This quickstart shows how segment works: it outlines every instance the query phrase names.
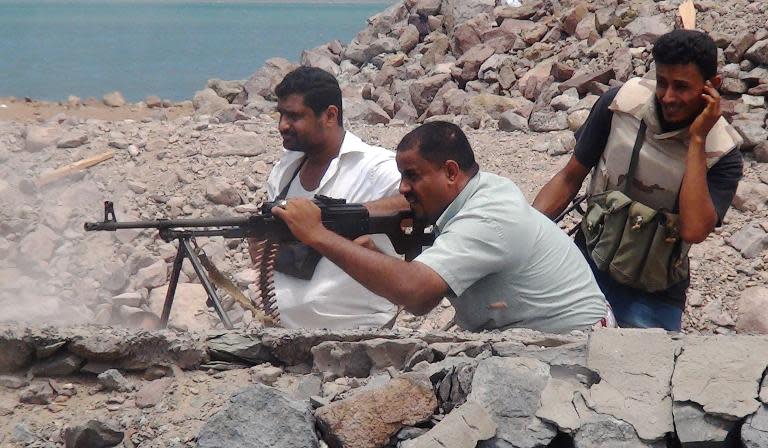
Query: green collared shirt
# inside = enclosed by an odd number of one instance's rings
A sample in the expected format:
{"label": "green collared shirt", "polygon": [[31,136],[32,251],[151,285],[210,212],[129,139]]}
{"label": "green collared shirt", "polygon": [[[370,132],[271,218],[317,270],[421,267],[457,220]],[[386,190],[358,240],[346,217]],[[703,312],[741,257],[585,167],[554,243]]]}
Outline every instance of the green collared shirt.
{"label": "green collared shirt", "polygon": [[438,235],[433,246],[426,249],[416,260],[428,266],[444,279],[451,290],[449,298],[456,311],[456,321],[462,328],[475,331],[511,327],[521,327],[556,333],[589,328],[607,315],[607,305],[587,263],[571,239],[550,220],[530,206],[517,186],[508,179],[486,172],[480,172],[473,177],[435,223]]}

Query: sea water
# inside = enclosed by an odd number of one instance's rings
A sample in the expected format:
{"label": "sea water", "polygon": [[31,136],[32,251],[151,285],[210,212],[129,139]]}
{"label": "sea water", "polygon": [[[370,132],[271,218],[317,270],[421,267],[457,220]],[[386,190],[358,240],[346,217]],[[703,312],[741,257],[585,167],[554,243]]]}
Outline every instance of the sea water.
{"label": "sea water", "polygon": [[189,0],[0,0],[0,97],[11,96],[48,100],[64,100],[69,94],[81,97],[98,97],[115,90],[121,91],[128,101],[138,101],[150,94],[173,100],[190,99],[210,78],[229,79],[246,79],[270,57],[283,57],[294,62],[299,62],[301,51],[337,39],[347,44],[366,24],[367,18],[383,10],[394,2],[370,3],[259,3],[244,1],[208,2]]}

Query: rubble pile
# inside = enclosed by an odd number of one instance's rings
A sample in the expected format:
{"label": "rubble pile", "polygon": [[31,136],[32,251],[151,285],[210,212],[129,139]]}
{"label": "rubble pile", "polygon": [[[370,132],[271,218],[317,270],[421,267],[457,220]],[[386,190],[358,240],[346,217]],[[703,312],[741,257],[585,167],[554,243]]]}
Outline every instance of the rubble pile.
{"label": "rubble pile", "polygon": [[[494,0],[405,0],[370,18],[367,25],[347,46],[337,40],[302,53],[300,63],[330,71],[343,82],[348,119],[376,124],[396,120],[408,123],[445,119],[474,128],[496,124],[503,130],[530,130],[538,132],[575,131],[583,123],[598,95],[634,76],[653,76],[653,66],[650,50],[655,39],[674,28],[679,1],[633,1],[525,0],[518,7]],[[726,9],[711,1],[694,2],[698,12],[697,27],[712,34],[718,44],[724,79],[722,87],[724,114],[745,139],[745,149],[751,149],[767,140],[765,98],[768,93],[768,34],[765,2],[731,1]],[[214,113],[224,121],[274,110],[274,85],[296,65],[279,58],[271,59],[247,81],[210,80],[206,89],[196,93],[195,106],[200,113]],[[562,145],[551,145],[548,152],[555,154],[569,151],[569,138],[565,137]]]}
{"label": "rubble pile", "polygon": [[277,447],[474,447],[479,441],[490,446],[551,447],[665,447],[677,439],[684,446],[722,446],[763,447],[768,439],[765,422],[768,411],[764,373],[768,365],[768,339],[763,336],[675,336],[660,330],[599,330],[590,334],[549,335],[526,330],[485,333],[393,331],[291,331],[276,329],[223,332],[140,331],[86,327],[26,328],[5,325],[0,332],[0,440],[6,446],[59,446],[72,440],[102,440],[101,446],[172,447],[248,447],[256,443]]}

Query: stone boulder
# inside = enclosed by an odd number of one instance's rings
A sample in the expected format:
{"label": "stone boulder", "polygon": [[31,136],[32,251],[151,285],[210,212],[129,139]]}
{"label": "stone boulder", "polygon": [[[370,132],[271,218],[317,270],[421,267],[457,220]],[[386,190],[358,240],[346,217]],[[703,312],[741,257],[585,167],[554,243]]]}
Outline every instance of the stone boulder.
{"label": "stone boulder", "polygon": [[60,137],[61,133],[60,129],[56,127],[29,125],[25,131],[25,142],[24,147],[26,151],[31,153],[38,152],[48,147],[54,146]]}
{"label": "stone boulder", "polygon": [[445,28],[451,36],[455,26],[465,22],[481,14],[487,14],[491,17],[496,4],[496,0],[443,0],[441,6],[441,12],[444,17]]}
{"label": "stone boulder", "polygon": [[424,435],[404,442],[402,448],[443,448],[447,447],[464,448],[474,448],[479,441],[487,440],[495,435],[497,426],[488,413],[481,405],[473,402],[467,402],[454,410]]}
{"label": "stone boulder", "polygon": [[378,104],[374,101],[356,98],[344,98],[344,118],[352,122],[362,122],[370,124],[387,124],[390,120],[389,114]]}
{"label": "stone boulder", "polygon": [[239,191],[225,178],[215,178],[210,180],[206,188],[206,199],[215,204],[219,204],[233,207],[241,204],[243,201]]}
{"label": "stone boulder", "polygon": [[111,107],[118,107],[125,106],[126,102],[122,95],[119,91],[114,91],[103,96],[102,100],[105,105]]}
{"label": "stone boulder", "polygon": [[251,448],[257,441],[259,446],[280,448],[319,447],[319,442],[314,430],[314,419],[308,402],[293,400],[281,391],[264,385],[258,384],[233,395],[226,407],[213,416],[201,429],[197,438],[197,447],[202,448]]}
{"label": "stone boulder", "polygon": [[748,49],[744,55],[746,59],[750,60],[756,64],[763,65],[768,65],[768,39],[764,39],[755,43]]}
{"label": "stone boulder", "polygon": [[738,301],[739,313],[736,324],[736,328],[739,333],[754,334],[768,334],[768,288],[764,287],[752,287],[744,290],[741,294]]}
{"label": "stone boulder", "polygon": [[57,148],[76,148],[88,142],[88,134],[81,130],[75,130],[64,133],[58,140],[56,144]]}
{"label": "stone boulder", "polygon": [[419,115],[425,112],[434,98],[437,92],[445,83],[450,81],[451,77],[449,74],[438,74],[416,80],[411,83],[409,87],[410,98],[414,107]]}
{"label": "stone boulder", "polygon": [[547,445],[557,434],[555,427],[540,420],[535,414],[539,407],[542,393],[550,377],[549,365],[530,358],[500,358],[494,357],[480,361],[473,376],[471,392],[467,401],[473,401],[484,407],[497,425],[496,436],[489,441],[490,446],[514,446],[524,448],[532,448]]}
{"label": "stone boulder", "polygon": [[738,186],[733,201],[733,207],[741,211],[748,212],[762,211],[766,208],[766,204],[768,204],[768,185],[761,183],[746,181],[741,181]]}
{"label": "stone boulder", "polygon": [[200,91],[196,92],[192,100],[195,111],[201,115],[211,115],[229,106],[229,102],[225,99],[221,97],[212,89],[207,88]]}
{"label": "stone boulder", "polygon": [[626,330],[618,329],[595,331],[590,338],[587,359],[587,367],[599,373],[601,381],[591,387],[589,392],[591,407],[598,413],[612,416],[631,424],[642,439],[650,441],[662,441],[667,432],[674,432],[670,384],[675,366],[675,353],[679,346],[664,330]]}
{"label": "stone boulder", "polygon": [[324,342],[312,348],[313,362],[313,368],[327,376],[345,377],[366,377],[391,367],[400,370],[406,368],[406,363],[415,353],[427,347],[423,341],[412,339],[393,340],[387,339],[374,339],[361,343],[339,342],[332,341]]}
{"label": "stone boulder", "polygon": [[244,81],[240,80],[230,80],[210,79],[207,83],[207,88],[214,90],[218,96],[225,99],[230,103],[232,103],[236,97],[242,93],[244,89]]}
{"label": "stone boulder", "polygon": [[315,415],[322,433],[331,446],[342,446],[350,448],[359,448],[385,446],[393,435],[406,425],[414,425],[429,419],[437,408],[437,400],[428,377],[421,373],[408,373],[391,380],[385,385],[377,389],[357,392],[349,398],[331,403],[316,410]]}
{"label": "stone boulder", "polygon": [[696,338],[685,338],[680,354],[677,358],[672,379],[673,412],[677,434],[683,444],[721,444],[738,420],[756,412],[761,406],[758,395],[763,373],[768,365],[768,339],[754,336],[736,336],[726,339],[711,336]]}
{"label": "stone boulder", "polygon": [[246,97],[244,103],[247,104],[248,100],[253,96],[259,96],[271,101],[276,101],[274,90],[279,83],[288,73],[299,66],[283,58],[270,58],[265,62],[264,66],[255,72],[244,84],[244,90]]}
{"label": "stone boulder", "polygon": [[636,18],[621,31],[629,41],[630,40],[634,47],[648,46],[656,41],[660,36],[673,30],[671,23],[666,16],[661,14],[652,16],[641,16]]}

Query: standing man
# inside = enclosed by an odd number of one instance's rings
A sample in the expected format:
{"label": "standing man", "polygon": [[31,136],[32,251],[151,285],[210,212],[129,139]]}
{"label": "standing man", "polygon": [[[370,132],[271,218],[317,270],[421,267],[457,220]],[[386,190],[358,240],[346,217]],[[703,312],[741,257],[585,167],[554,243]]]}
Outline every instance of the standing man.
{"label": "standing man", "polygon": [[[718,88],[723,80],[717,72],[717,49],[713,40],[703,32],[679,29],[659,37],[652,50],[656,66],[656,81],[634,78],[620,88],[611,89],[598,100],[585,123],[577,133],[577,144],[573,155],[564,168],[545,185],[534,200],[533,206],[552,219],[568,206],[578,192],[587,174],[593,172],[587,192],[589,197],[608,191],[621,190],[626,178],[631,178],[626,195],[656,211],[670,211],[679,216],[674,231],[679,234],[680,254],[681,279],[665,289],[649,292],[649,287],[631,287],[619,282],[611,272],[599,269],[586,246],[583,230],[578,232],[575,240],[587,257],[603,292],[611,305],[620,326],[637,327],[660,327],[679,332],[689,283],[687,268],[687,252],[690,245],[704,240],[722,220],[731,203],[742,174],[742,159],[738,148],[742,139],[721,115]],[[644,268],[661,259],[654,252],[638,262]],[[635,145],[639,148],[633,177],[628,175]],[[645,123],[643,134],[640,123]]]}
{"label": "standing man", "polygon": [[529,205],[522,193],[510,180],[485,172],[480,172],[467,138],[458,126],[445,122],[433,122],[418,127],[405,136],[397,147],[397,165],[401,174],[400,191],[408,201],[415,216],[434,224],[437,237],[432,245],[410,262],[380,252],[364,241],[351,242],[322,226],[319,207],[307,200],[291,200],[283,208],[275,207],[272,213],[284,220],[296,237],[322,254],[370,290],[415,314],[425,314],[435,307],[443,297],[448,297],[456,311],[456,323],[464,329],[474,331],[520,327],[559,333],[602,325],[611,326],[612,316],[587,264],[572,241],[553,223]]}
{"label": "standing man", "polygon": [[[267,184],[268,199],[309,198],[319,195],[345,199],[349,202],[362,203],[396,195],[399,178],[393,152],[366,144],[357,137],[343,128],[342,95],[338,82],[332,75],[318,68],[301,67],[288,74],[276,88],[280,118],[279,129],[285,150],[271,172]],[[305,247],[278,255],[278,266],[283,255],[303,260],[289,260],[291,265],[311,266],[309,273],[275,272],[275,291],[282,324],[288,328],[323,328],[334,329],[382,326],[394,316],[395,307],[385,299],[371,292],[347,275],[327,259],[318,257],[312,260],[314,254]],[[386,252],[394,254],[394,250],[387,237],[376,240]],[[255,243],[249,241],[251,255],[255,262]]]}

